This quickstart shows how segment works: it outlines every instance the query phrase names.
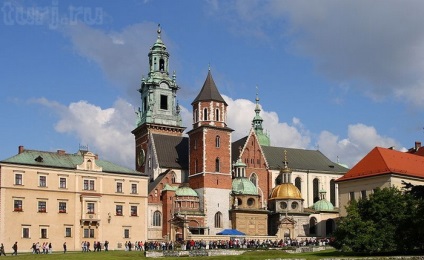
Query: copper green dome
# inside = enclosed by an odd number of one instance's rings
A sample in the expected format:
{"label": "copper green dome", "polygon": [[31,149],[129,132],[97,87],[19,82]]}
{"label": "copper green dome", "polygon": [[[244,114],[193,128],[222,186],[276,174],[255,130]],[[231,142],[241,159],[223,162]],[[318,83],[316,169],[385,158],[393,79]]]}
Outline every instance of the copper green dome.
{"label": "copper green dome", "polygon": [[283,183],[279,185],[278,185],[273,189],[271,194],[270,199],[302,199],[302,197],[301,193],[297,187],[291,183]]}
{"label": "copper green dome", "polygon": [[334,207],[332,203],[324,199],[322,199],[314,203],[313,208],[316,211],[333,211],[334,209]]}
{"label": "copper green dome", "polygon": [[179,187],[176,191],[176,196],[189,196],[198,197],[198,194],[191,188],[187,186],[182,186],[184,187]]}
{"label": "copper green dome", "polygon": [[245,178],[234,178],[232,182],[232,190],[233,194],[242,195],[258,195],[258,192],[256,187],[249,179]]}

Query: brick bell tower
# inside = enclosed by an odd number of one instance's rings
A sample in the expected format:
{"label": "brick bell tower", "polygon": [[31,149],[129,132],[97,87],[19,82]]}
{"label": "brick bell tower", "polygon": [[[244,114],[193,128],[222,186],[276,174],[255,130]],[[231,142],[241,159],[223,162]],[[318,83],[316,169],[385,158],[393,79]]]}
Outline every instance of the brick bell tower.
{"label": "brick bell tower", "polygon": [[176,82],[176,75],[174,71],[171,79],[169,72],[169,54],[166,47],[161,38],[161,29],[159,24],[157,32],[157,39],[151,48],[148,55],[149,59],[149,70],[147,78],[142,77],[141,86],[139,90],[141,96],[142,106],[138,108],[136,123],[136,128],[131,132],[135,135],[136,151],[136,171],[145,172],[145,164],[148,159],[146,154],[148,150],[149,134],[154,133],[182,136],[185,127],[182,127],[182,121],[180,113],[180,108],[176,100],[176,93],[179,88]]}
{"label": "brick bell tower", "polygon": [[219,92],[212,77],[210,68],[207,77],[201,91],[192,103],[193,111],[193,129],[188,132],[189,138],[189,185],[199,194],[201,210],[205,213],[205,224],[209,229],[209,233],[214,235],[224,228],[231,228],[229,222],[229,196],[232,187],[231,160],[231,133],[233,130],[228,127],[226,122],[227,116],[227,104]]}

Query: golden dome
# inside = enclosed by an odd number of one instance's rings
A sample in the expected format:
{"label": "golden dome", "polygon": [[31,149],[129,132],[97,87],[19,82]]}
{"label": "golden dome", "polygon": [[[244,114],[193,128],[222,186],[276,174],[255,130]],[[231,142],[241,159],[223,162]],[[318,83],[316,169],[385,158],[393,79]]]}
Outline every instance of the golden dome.
{"label": "golden dome", "polygon": [[302,199],[302,197],[301,193],[297,187],[291,183],[283,183],[281,184],[276,186],[272,191],[270,199]]}

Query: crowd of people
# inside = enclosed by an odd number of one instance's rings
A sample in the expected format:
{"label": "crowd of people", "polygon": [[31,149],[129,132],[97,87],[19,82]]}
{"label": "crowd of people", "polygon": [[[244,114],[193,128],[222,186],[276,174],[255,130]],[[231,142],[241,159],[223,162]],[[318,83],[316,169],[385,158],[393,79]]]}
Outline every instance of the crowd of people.
{"label": "crowd of people", "polygon": [[[174,242],[172,241],[137,241],[133,242],[129,241],[125,241],[125,251],[130,251],[169,250],[176,250],[174,249],[187,250],[214,249],[227,249],[250,248],[254,249],[263,248],[279,248],[290,247],[313,246],[325,246],[329,244],[330,240],[328,238],[316,239],[318,238],[291,239],[272,240],[268,239],[264,240],[256,240],[252,239],[236,238],[237,239],[208,241],[202,240],[198,241],[192,240]],[[91,245],[90,241],[83,241],[81,244],[81,248],[82,252],[101,252],[103,247],[104,251],[109,251],[109,241],[102,242],[98,241],[93,241],[93,250],[90,249]],[[31,249],[33,254],[49,254],[53,252],[52,243],[50,242],[45,242],[41,244],[37,242],[32,245]],[[13,252],[12,255],[17,255],[18,247],[17,242],[15,242],[12,247]],[[0,245],[0,256],[2,255],[6,256],[3,242]],[[63,245],[63,253],[67,252],[66,241]]]}

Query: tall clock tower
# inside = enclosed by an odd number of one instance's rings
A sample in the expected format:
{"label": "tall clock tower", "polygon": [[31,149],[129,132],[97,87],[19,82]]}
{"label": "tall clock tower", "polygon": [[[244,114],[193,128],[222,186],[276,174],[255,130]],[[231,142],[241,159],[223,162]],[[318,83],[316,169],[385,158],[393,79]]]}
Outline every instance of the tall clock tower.
{"label": "tall clock tower", "polygon": [[141,107],[139,107],[137,112],[136,127],[132,132],[135,136],[136,150],[136,171],[145,172],[146,154],[148,143],[150,133],[158,133],[181,136],[185,128],[182,125],[182,121],[180,113],[180,108],[176,100],[176,93],[179,88],[176,82],[176,76],[175,71],[170,78],[169,69],[169,54],[166,47],[161,38],[161,29],[159,24],[157,32],[157,39],[151,48],[148,55],[149,61],[149,70],[147,78],[142,77],[140,91],[141,97]]}
{"label": "tall clock tower", "polygon": [[193,129],[188,132],[189,138],[189,183],[191,188],[195,189],[199,196],[201,208],[206,217],[206,224],[209,228],[211,234],[215,234],[225,228],[231,228],[229,222],[229,196],[232,187],[231,160],[231,132],[234,131],[227,126],[227,104],[219,92],[209,70],[206,80],[199,94],[192,103],[193,111]]}

